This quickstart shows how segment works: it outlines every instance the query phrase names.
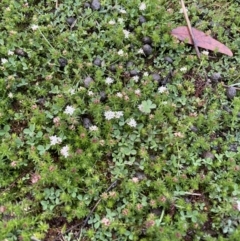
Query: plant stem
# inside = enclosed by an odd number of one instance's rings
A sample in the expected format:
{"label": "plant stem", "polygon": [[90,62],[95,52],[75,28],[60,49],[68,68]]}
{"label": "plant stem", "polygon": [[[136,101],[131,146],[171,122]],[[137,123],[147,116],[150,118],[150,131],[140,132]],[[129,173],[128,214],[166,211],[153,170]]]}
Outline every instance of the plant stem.
{"label": "plant stem", "polygon": [[192,39],[193,44],[197,54],[197,56],[200,60],[200,53],[194,37],[194,34],[193,33],[191,24],[187,14],[186,8],[183,0],[181,0],[182,9],[187,23],[190,35]]}

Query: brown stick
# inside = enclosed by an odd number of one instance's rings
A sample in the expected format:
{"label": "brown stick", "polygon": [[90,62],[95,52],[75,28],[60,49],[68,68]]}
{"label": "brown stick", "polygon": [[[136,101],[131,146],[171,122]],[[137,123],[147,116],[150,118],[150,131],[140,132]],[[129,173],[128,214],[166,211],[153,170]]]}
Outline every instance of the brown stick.
{"label": "brown stick", "polygon": [[200,53],[198,47],[196,43],[192,29],[190,21],[188,17],[185,5],[183,0],[181,0],[182,9],[185,17],[185,21],[186,20],[190,35],[192,39],[193,44],[197,54],[197,56],[200,60]]}

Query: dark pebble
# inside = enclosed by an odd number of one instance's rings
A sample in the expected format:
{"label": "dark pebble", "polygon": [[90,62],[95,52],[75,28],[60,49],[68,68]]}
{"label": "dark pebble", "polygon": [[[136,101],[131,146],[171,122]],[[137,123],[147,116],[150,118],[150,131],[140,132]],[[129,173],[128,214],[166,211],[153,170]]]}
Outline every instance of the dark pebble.
{"label": "dark pebble", "polygon": [[127,69],[131,69],[133,66],[134,65],[132,61],[129,61],[129,63],[128,61],[126,65]]}
{"label": "dark pebble", "polygon": [[223,108],[224,110],[231,114],[232,112],[232,110],[230,109],[231,108],[226,105],[224,105]]}
{"label": "dark pebble", "polygon": [[94,0],[91,2],[91,6],[92,10],[99,10],[101,7],[100,1],[96,0]]}
{"label": "dark pebble", "polygon": [[84,3],[84,7],[86,8],[90,8],[92,6],[88,3]]}
{"label": "dark pebble", "polygon": [[93,64],[97,66],[101,67],[101,63],[102,63],[101,59],[97,57],[97,58],[94,59]]}
{"label": "dark pebble", "polygon": [[68,63],[67,59],[60,57],[58,60],[60,67],[60,68],[64,68]]}
{"label": "dark pebble", "polygon": [[143,44],[152,44],[152,39],[150,37],[146,36],[145,37],[144,36],[142,40]]}
{"label": "dark pebble", "polygon": [[232,86],[230,87],[228,87],[226,91],[226,96],[227,94],[228,99],[232,100],[236,95],[236,88]]}
{"label": "dark pebble", "polygon": [[151,210],[151,214],[152,213],[157,216],[160,216],[161,215],[163,210],[159,208],[155,208]]}
{"label": "dark pebble", "polygon": [[140,16],[139,19],[139,23],[142,24],[146,22],[146,18],[144,16]]}
{"label": "dark pebble", "polygon": [[70,18],[66,18],[68,19],[66,20],[70,27],[76,20],[76,18],[72,17],[68,17]]}
{"label": "dark pebble", "polygon": [[133,27],[135,26],[130,25],[129,24],[128,29],[131,33],[132,30],[133,32],[135,28]]}
{"label": "dark pebble", "polygon": [[171,57],[167,56],[164,58],[165,61],[169,63],[173,63],[173,61]]}
{"label": "dark pebble", "polygon": [[116,68],[117,70],[116,65],[111,65],[110,67],[109,65],[109,70],[113,72],[116,72]]}
{"label": "dark pebble", "polygon": [[209,151],[207,151],[203,153],[203,158],[205,159],[209,158],[213,160],[215,157],[213,153]]}
{"label": "dark pebble", "polygon": [[143,49],[143,51],[146,56],[150,56],[151,55],[153,51],[152,47],[148,44],[145,44],[142,49]]}
{"label": "dark pebble", "polygon": [[15,49],[14,53],[19,56],[23,57],[27,57],[27,53],[23,50],[18,48],[16,49]]}
{"label": "dark pebble", "polygon": [[38,98],[40,99],[36,100],[36,103],[42,105],[44,105],[46,100],[43,98]]}
{"label": "dark pebble", "polygon": [[84,80],[84,86],[87,88],[89,88],[90,84],[94,81],[93,80],[92,78],[88,76],[88,78],[87,76]]}
{"label": "dark pebble", "polygon": [[222,79],[220,78],[222,78],[220,73],[213,73],[210,77],[211,81],[216,83],[217,82],[220,80]]}
{"label": "dark pebble", "polygon": [[198,128],[194,126],[191,126],[190,129],[192,132],[197,133],[198,132]]}
{"label": "dark pebble", "polygon": [[105,102],[107,100],[107,96],[105,91],[100,91],[99,96],[100,94],[100,100],[101,102]]}
{"label": "dark pebble", "polygon": [[161,77],[158,73],[155,73],[151,74],[153,80],[159,83],[160,83],[161,79]]}
{"label": "dark pebble", "polygon": [[91,125],[92,127],[92,123],[90,119],[88,118],[83,118],[83,126],[88,129]]}
{"label": "dark pebble", "polygon": [[137,172],[136,172],[135,176],[140,180],[142,180],[147,179],[146,174],[145,176],[144,172],[139,171]]}
{"label": "dark pebble", "polygon": [[130,72],[129,72],[131,77],[135,76],[139,74],[139,71],[135,69],[134,70],[130,70]]}
{"label": "dark pebble", "polygon": [[229,147],[229,151],[236,152],[238,152],[238,144],[230,144]]}

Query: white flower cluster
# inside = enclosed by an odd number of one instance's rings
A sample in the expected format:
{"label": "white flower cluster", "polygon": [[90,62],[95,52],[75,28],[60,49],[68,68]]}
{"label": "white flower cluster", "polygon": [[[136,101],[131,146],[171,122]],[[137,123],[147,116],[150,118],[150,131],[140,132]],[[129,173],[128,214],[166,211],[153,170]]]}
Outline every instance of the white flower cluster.
{"label": "white flower cluster", "polygon": [[139,106],[138,104],[138,108],[142,113],[143,111],[143,107],[141,103]]}
{"label": "white flower cluster", "polygon": [[70,115],[70,116],[74,113],[75,109],[75,108],[71,106],[67,106],[64,112],[66,114]]}
{"label": "white flower cluster", "polygon": [[110,20],[108,23],[111,25],[115,25],[116,21],[115,23],[115,20]]}
{"label": "white flower cluster", "polygon": [[124,95],[120,92],[119,91],[116,95],[117,97],[122,98],[123,96]]}
{"label": "white flower cluster", "polygon": [[115,80],[109,77],[107,77],[105,81],[105,83],[109,85],[113,83],[114,81]]}
{"label": "white flower cluster", "polygon": [[140,54],[144,54],[144,52],[142,48],[140,48],[137,53]]}
{"label": "white flower cluster", "polygon": [[75,94],[75,90],[72,88],[70,88],[69,91],[70,94],[73,95]]}
{"label": "white flower cluster", "polygon": [[104,115],[107,120],[110,120],[115,118],[118,119],[123,116],[123,111],[105,111]]}
{"label": "white flower cluster", "polygon": [[164,86],[162,86],[158,88],[158,92],[161,93],[163,93],[167,91],[167,88]]}
{"label": "white flower cluster", "polygon": [[208,56],[209,55],[209,51],[204,50],[203,52],[202,50],[202,54]]}
{"label": "white flower cluster", "polygon": [[117,52],[119,56],[123,56],[124,55],[124,51],[121,49]]}
{"label": "white flower cluster", "polygon": [[137,123],[135,120],[136,119],[131,118],[127,123],[130,127],[136,127]]}
{"label": "white flower cluster", "polygon": [[[183,13],[184,12],[182,7],[179,11],[179,13]],[[188,8],[184,8],[186,9],[186,12],[188,12]]]}
{"label": "white flower cluster", "polygon": [[121,8],[119,10],[120,13],[125,14],[127,13],[125,9]]}
{"label": "white flower cluster", "polygon": [[67,145],[63,147],[60,151],[61,155],[63,155],[65,158],[69,156],[69,145],[68,147]]}
{"label": "white flower cluster", "polygon": [[123,24],[124,23],[124,19],[122,18],[118,18],[118,22],[119,24]]}
{"label": "white flower cluster", "polygon": [[50,138],[49,136],[50,142],[51,147],[53,145],[60,144],[62,142],[62,138],[58,137],[55,135],[54,136],[50,136]]}
{"label": "white flower cluster", "polygon": [[130,32],[129,31],[124,29],[123,32],[126,39],[128,39],[130,34]]}
{"label": "white flower cluster", "polygon": [[2,64],[4,64],[8,62],[9,61],[5,58],[2,58],[1,61]]}
{"label": "white flower cluster", "polygon": [[132,79],[137,83],[139,80],[139,76],[135,75],[137,76],[133,76]]}
{"label": "white flower cluster", "polygon": [[186,72],[187,70],[187,68],[185,67],[183,67],[181,68],[180,69],[181,72]]}
{"label": "white flower cluster", "polygon": [[89,130],[93,132],[98,131],[98,127],[95,125],[93,125],[89,127]]}
{"label": "white flower cluster", "polygon": [[139,10],[142,11],[144,11],[146,9],[146,5],[143,1],[139,6]]}
{"label": "white flower cluster", "polygon": [[33,24],[31,27],[34,32],[36,30],[40,27],[37,25]]}
{"label": "white flower cluster", "polygon": [[8,55],[14,55],[14,52],[10,50],[8,50]]}

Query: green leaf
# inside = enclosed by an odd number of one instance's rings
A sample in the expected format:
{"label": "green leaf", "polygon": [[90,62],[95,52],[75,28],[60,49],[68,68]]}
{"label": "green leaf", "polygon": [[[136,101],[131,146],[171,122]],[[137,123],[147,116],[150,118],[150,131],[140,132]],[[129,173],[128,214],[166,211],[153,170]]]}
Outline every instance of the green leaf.
{"label": "green leaf", "polygon": [[148,114],[152,111],[150,110],[156,108],[156,104],[155,104],[150,100],[149,99],[146,101],[142,101],[141,106],[141,111],[147,114]]}

